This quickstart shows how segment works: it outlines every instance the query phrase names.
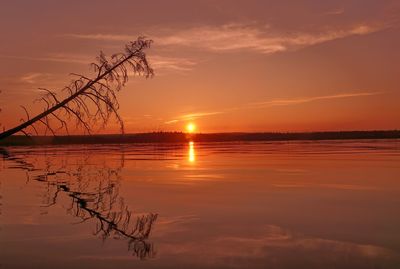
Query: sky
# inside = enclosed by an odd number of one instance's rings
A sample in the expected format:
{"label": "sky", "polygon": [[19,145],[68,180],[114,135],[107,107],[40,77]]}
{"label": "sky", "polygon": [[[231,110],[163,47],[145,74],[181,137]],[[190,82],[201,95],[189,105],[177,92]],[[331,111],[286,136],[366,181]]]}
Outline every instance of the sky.
{"label": "sky", "polygon": [[[146,54],[155,72],[154,78],[132,77],[124,89],[118,93],[121,115],[125,123],[125,132],[183,131],[189,122],[195,123],[197,132],[224,132],[361,130],[400,129],[400,51],[400,2],[388,0],[324,0],[279,1],[259,0],[199,0],[89,1],[1,0],[0,5],[0,108],[0,121],[5,128],[11,128],[26,116],[21,104],[28,108],[32,115],[43,109],[35,100],[43,93],[37,88],[61,89],[69,83],[71,72],[92,75],[89,66],[101,50],[110,55],[123,50],[124,44],[143,35],[155,42]],[[112,122],[100,133],[116,133],[120,129]]]}

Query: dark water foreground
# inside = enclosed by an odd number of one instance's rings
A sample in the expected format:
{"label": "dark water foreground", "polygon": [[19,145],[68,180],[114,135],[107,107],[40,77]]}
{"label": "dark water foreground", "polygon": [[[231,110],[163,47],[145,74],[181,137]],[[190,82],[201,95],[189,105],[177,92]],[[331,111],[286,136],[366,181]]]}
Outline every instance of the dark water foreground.
{"label": "dark water foreground", "polygon": [[0,268],[279,268],[400,268],[400,142],[396,140],[349,140],[349,141],[215,143],[202,143],[119,145],[81,145],[38,147],[8,147],[0,150]]}

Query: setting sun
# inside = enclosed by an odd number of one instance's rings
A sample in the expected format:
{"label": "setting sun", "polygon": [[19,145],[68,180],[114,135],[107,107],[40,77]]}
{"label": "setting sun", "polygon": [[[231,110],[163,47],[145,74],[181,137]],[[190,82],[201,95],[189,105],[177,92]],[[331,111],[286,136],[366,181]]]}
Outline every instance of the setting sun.
{"label": "setting sun", "polygon": [[186,129],[188,133],[193,133],[196,129],[196,125],[193,123],[189,123],[186,125]]}

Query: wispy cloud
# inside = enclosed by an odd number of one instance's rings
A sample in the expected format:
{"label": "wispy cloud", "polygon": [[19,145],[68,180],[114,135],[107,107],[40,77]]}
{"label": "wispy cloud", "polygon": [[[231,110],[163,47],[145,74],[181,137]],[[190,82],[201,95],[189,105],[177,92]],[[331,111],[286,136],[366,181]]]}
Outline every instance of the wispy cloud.
{"label": "wispy cloud", "polygon": [[114,41],[130,41],[135,39],[136,38],[134,35],[120,34],[102,34],[98,33],[100,34],[65,34],[61,36],[72,38],[84,39],[93,40]]}
{"label": "wispy cloud", "polygon": [[180,121],[176,119],[172,119],[174,120],[170,120],[163,123],[165,124],[171,124],[179,122]]}
{"label": "wispy cloud", "polygon": [[28,73],[20,77],[20,80],[25,83],[34,84],[38,82],[40,82],[51,77],[51,74],[47,73]]}
{"label": "wispy cloud", "polygon": [[[326,42],[351,36],[364,35],[381,30],[386,26],[380,25],[367,24],[363,23],[340,28],[333,28],[307,32],[289,32],[275,29],[266,25],[261,26],[254,24],[227,24],[216,26],[203,26],[182,30],[173,29],[160,31],[164,34],[156,33],[151,33],[148,35],[154,39],[157,45],[169,47],[174,46],[178,46],[218,52],[224,52],[242,50],[249,51],[253,51],[265,54],[294,50],[309,46]],[[66,37],[84,39],[111,41],[127,41],[132,39],[132,35],[118,34],[67,34]],[[342,10],[337,10],[338,15]]]}
{"label": "wispy cloud", "polygon": [[92,62],[94,58],[87,57],[87,56],[68,54],[47,54],[49,55],[41,56],[24,56],[4,55],[0,55],[0,58],[11,59],[25,60],[32,61],[41,61],[54,62],[69,63],[88,64]]}
{"label": "wispy cloud", "polygon": [[[187,58],[171,57],[166,57],[157,55],[149,56],[149,61],[153,68],[157,70],[167,71],[189,71],[193,69],[197,65],[196,61]],[[91,57],[83,55],[65,54],[47,54],[49,55],[34,57],[36,56],[22,56],[4,55],[0,55],[0,58],[16,59],[21,60],[54,62],[65,63],[83,64],[87,65],[95,61],[95,57]],[[40,74],[38,73],[27,74],[27,75],[21,79],[27,82],[40,76]]]}
{"label": "wispy cloud", "polygon": [[160,45],[171,46],[183,46],[213,51],[226,51],[249,50],[265,54],[269,54],[279,52],[293,50],[334,40],[351,36],[368,34],[383,29],[381,27],[365,24],[354,25],[343,29],[334,29],[317,32],[298,32],[288,33],[275,30],[267,26],[262,27],[253,25],[228,24],[220,26],[207,26],[181,31],[171,35],[161,36],[155,39]]}
{"label": "wispy cloud", "polygon": [[[207,26],[193,27],[185,30],[173,29],[165,29],[161,28],[148,34],[155,42],[158,48],[170,49],[173,48],[181,49],[185,48],[211,52],[221,52],[250,51],[263,54],[271,54],[280,52],[297,50],[306,47],[346,37],[358,35],[364,35],[381,30],[384,26],[380,26],[365,24],[360,24],[349,26],[342,28],[334,28],[311,32],[290,32],[274,29],[271,26],[251,24],[225,24],[217,26]],[[166,71],[184,72],[192,70],[198,64],[198,60],[178,57],[167,57],[158,55],[150,56],[150,61],[155,70]],[[66,34],[62,37],[79,39],[117,42],[126,42],[133,39],[134,35],[128,34],[104,34],[98,33],[92,34]],[[39,59],[42,60],[88,63],[88,60],[75,57],[54,56]]]}
{"label": "wispy cloud", "polygon": [[215,115],[219,114],[226,113],[226,111],[213,111],[209,112],[201,112],[185,114],[181,115],[174,119],[167,121],[163,122],[166,124],[171,124],[176,123],[182,121],[195,120],[195,119],[207,116]]}
{"label": "wispy cloud", "polygon": [[149,60],[152,66],[155,70],[159,70],[178,71],[189,71],[193,69],[196,64],[197,66],[197,62],[193,60],[185,58],[180,58],[168,57],[153,55],[155,56],[149,56]]}
{"label": "wispy cloud", "polygon": [[360,92],[356,93],[345,93],[329,95],[309,97],[302,97],[282,99],[276,99],[258,102],[254,102],[245,104],[240,106],[228,108],[221,110],[191,113],[181,115],[163,123],[167,124],[173,124],[182,121],[194,120],[203,117],[229,113],[235,111],[245,109],[257,109],[270,107],[277,106],[286,106],[295,105],[318,101],[337,99],[350,98],[373,96],[383,94],[383,92]]}
{"label": "wispy cloud", "polygon": [[186,114],[181,116],[181,119],[193,119],[206,116],[214,115],[222,113],[222,112],[215,111],[213,112],[202,112]]}
{"label": "wispy cloud", "polygon": [[291,98],[285,99],[276,99],[267,101],[250,103],[245,106],[247,107],[251,107],[255,108],[259,107],[282,106],[294,105],[299,104],[307,103],[321,100],[338,99],[356,97],[370,96],[382,94],[382,92],[361,92],[357,93],[346,93],[330,95],[310,97]]}
{"label": "wispy cloud", "polygon": [[334,9],[326,12],[322,14],[325,15],[334,15],[332,16],[344,14],[345,11],[344,8],[337,8],[339,9]]}

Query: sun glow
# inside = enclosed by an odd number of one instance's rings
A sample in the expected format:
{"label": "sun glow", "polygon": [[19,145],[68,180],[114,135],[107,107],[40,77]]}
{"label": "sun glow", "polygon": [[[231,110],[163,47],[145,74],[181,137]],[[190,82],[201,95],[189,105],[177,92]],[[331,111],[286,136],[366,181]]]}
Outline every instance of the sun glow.
{"label": "sun glow", "polygon": [[196,125],[193,123],[189,123],[186,125],[186,129],[188,133],[194,133],[194,132],[196,129]]}

